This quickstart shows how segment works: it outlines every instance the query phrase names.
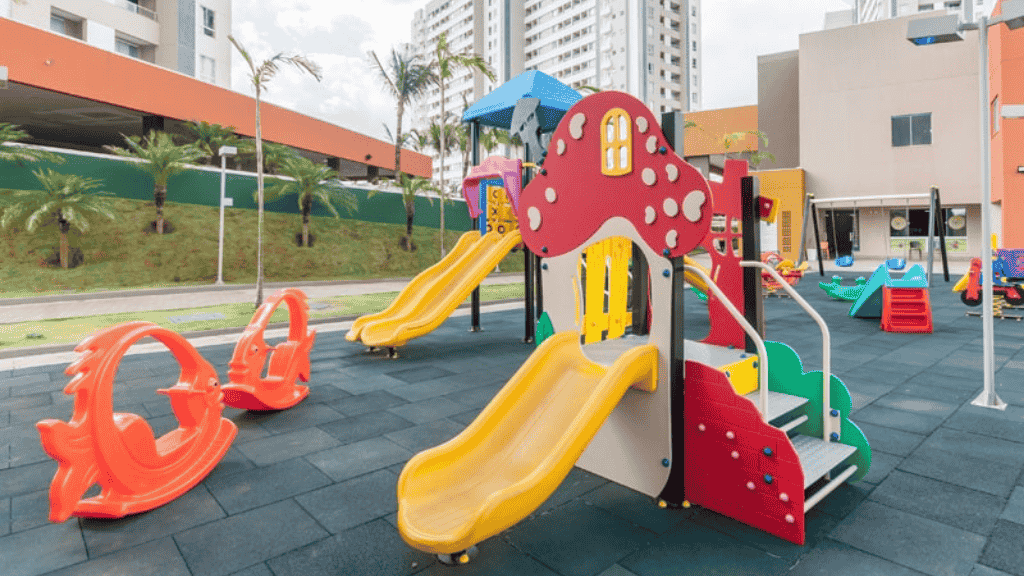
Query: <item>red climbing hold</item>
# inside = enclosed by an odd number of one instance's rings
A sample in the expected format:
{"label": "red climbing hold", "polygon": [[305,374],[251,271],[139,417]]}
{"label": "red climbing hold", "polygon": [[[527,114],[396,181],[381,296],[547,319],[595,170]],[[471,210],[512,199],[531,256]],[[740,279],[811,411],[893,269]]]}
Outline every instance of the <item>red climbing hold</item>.
{"label": "red climbing hold", "polygon": [[[75,350],[82,355],[66,369],[66,374],[74,377],[65,389],[66,394],[75,394],[74,411],[70,423],[48,418],[37,423],[43,448],[59,465],[50,487],[50,521],[63,522],[71,516],[117,518],[159,507],[193,488],[216,466],[228,449],[237,432],[235,424],[222,416],[221,392],[214,369],[183,336],[148,322],[135,321],[100,330],[82,341]],[[177,384],[158,393],[168,396],[180,426],[157,439],[145,419],[135,414],[114,412],[112,395],[116,373],[122,357],[135,342],[147,336],[152,337],[166,345],[182,368]],[[97,496],[81,499],[94,484],[99,484],[102,492]]]}
{"label": "red climbing hold", "polygon": [[[310,364],[309,356],[315,340],[316,331],[307,331],[308,317],[306,296],[300,289],[288,288],[279,291],[265,301],[256,312],[239,341],[229,365],[229,383],[223,386],[224,402],[229,406],[251,410],[280,410],[290,408],[304,399],[309,393],[309,387],[294,384],[297,378],[304,382],[309,382]],[[264,332],[271,316],[282,302],[288,305],[290,323],[288,340],[273,347],[268,346],[263,339]],[[261,377],[265,364],[269,364],[266,377]]]}

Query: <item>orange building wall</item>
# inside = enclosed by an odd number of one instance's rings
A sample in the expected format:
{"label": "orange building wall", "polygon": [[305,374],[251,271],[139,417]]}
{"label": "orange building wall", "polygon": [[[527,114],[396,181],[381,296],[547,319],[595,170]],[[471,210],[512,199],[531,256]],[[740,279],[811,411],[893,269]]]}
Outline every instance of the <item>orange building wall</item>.
{"label": "orange building wall", "polygon": [[[1024,175],[1017,172],[1017,166],[1024,166],[1024,119],[1009,119],[999,118],[1000,128],[992,137],[992,200],[1002,202],[1002,248],[1024,248]],[[1024,29],[1010,31],[1004,24],[989,28],[990,114],[992,101],[998,96],[1000,106],[1007,104],[1024,104]],[[1001,14],[1002,0],[1000,0],[993,13],[994,17]]]}
{"label": "orange building wall", "polygon": [[[722,137],[726,134],[758,129],[757,105],[737,107],[684,113],[684,119],[695,123],[698,127],[686,129],[683,149],[686,157],[726,153],[722,143]],[[758,151],[758,139],[752,135],[747,135],[733,144],[729,151],[731,154],[748,150]]]}
{"label": "orange building wall", "polygon": [[[85,43],[6,19],[0,18],[0,52],[3,64],[8,67],[11,81],[159,116],[180,120],[202,120],[226,126],[234,126],[240,135],[255,136],[255,101],[252,97],[203,82],[179,73],[91,46]],[[272,104],[261,103],[263,137],[272,141],[328,155],[389,169],[394,168],[394,146],[387,143]],[[431,162],[428,156],[403,149],[401,160],[402,171],[424,177],[431,177]]]}

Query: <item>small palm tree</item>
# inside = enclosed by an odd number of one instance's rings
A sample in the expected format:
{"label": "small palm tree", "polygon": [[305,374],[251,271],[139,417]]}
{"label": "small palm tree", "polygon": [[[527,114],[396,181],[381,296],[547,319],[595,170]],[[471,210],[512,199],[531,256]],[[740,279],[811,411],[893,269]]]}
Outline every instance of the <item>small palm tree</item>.
{"label": "small palm tree", "polygon": [[[759,130],[749,130],[722,135],[722,144],[725,151],[725,156],[728,160],[731,146],[743,138],[748,134],[756,136],[761,145],[768,146],[768,139],[766,134]],[[771,152],[759,150],[755,151],[748,147],[746,151],[748,155],[748,161],[752,169],[756,169],[764,160],[769,160],[774,164],[776,160],[775,157]],[[687,122],[689,128],[691,123]]]}
{"label": "small palm tree", "polygon": [[257,234],[257,291],[255,305],[257,309],[263,302],[263,292],[262,234],[264,218],[264,175],[263,156],[264,148],[262,138],[260,108],[261,92],[280,69],[280,65],[286,63],[310,74],[319,82],[322,77],[321,68],[314,62],[301,55],[289,55],[278,53],[257,66],[245,49],[232,35],[228,35],[228,39],[240,53],[248,66],[250,74],[249,78],[255,88],[255,128],[257,172],[257,195],[258,211]]}
{"label": "small palm tree", "polygon": [[[263,169],[264,175],[271,174],[279,174],[283,164],[287,160],[297,156],[296,152],[289,146],[267,141],[262,141]],[[256,152],[256,148],[255,141],[250,139],[242,139],[239,150],[240,154],[251,155],[255,158]]]}
{"label": "small palm tree", "polygon": [[193,138],[192,144],[203,152],[203,156],[199,158],[205,163],[220,165],[219,149],[223,146],[233,146],[238,147],[242,145],[242,140],[236,135],[234,126],[225,127],[218,124],[211,124],[205,121],[190,121],[184,125]]}
{"label": "small palm tree", "polygon": [[3,190],[2,204],[4,209],[0,221],[0,227],[7,228],[12,222],[20,220],[26,212],[25,229],[32,234],[40,227],[53,223],[58,224],[59,240],[59,265],[65,269],[69,267],[69,244],[67,234],[72,225],[84,234],[90,227],[85,215],[90,213],[103,216],[111,220],[115,219],[109,199],[105,198],[109,193],[98,191],[102,184],[100,180],[69,174],[64,174],[47,169],[33,172],[42,185],[44,190]]}
{"label": "small palm tree", "polygon": [[65,161],[63,157],[55,153],[16,146],[5,146],[5,144],[18,142],[30,138],[29,134],[16,125],[8,123],[0,123],[0,162],[13,162],[20,165],[24,162],[49,161],[55,164],[61,164]]}
{"label": "small palm tree", "polygon": [[341,218],[333,204],[335,200],[352,215],[358,207],[358,200],[352,192],[343,188],[336,172],[325,165],[315,163],[305,157],[295,156],[284,161],[281,170],[282,174],[293,179],[293,181],[277,180],[268,186],[266,193],[271,201],[285,196],[296,195],[302,218],[302,247],[309,247],[309,229],[310,213],[315,202],[325,205],[335,218]]}
{"label": "small palm tree", "polygon": [[154,180],[154,202],[157,214],[155,226],[157,234],[164,234],[164,214],[163,210],[167,195],[167,185],[170,177],[185,170],[190,163],[202,156],[203,152],[193,145],[176,145],[169,133],[153,130],[145,138],[124,136],[128,148],[108,146],[107,149],[120,156],[139,159],[144,162],[132,163],[136,168],[149,174]]}
{"label": "small palm tree", "polygon": [[401,191],[407,214],[406,235],[400,241],[400,245],[404,250],[412,251],[416,249],[412,239],[413,226],[413,222],[415,214],[415,197],[421,194],[426,196],[432,206],[432,201],[427,193],[430,192],[439,192],[430,180],[420,177],[411,177],[405,174],[401,174],[400,178]]}

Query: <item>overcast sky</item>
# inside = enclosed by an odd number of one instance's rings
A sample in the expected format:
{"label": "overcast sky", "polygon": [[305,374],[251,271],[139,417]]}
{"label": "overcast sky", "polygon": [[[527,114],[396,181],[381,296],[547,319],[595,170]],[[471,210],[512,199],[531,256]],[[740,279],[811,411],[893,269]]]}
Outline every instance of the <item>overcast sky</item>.
{"label": "overcast sky", "polygon": [[[415,10],[426,5],[427,0],[234,0],[233,7],[233,32],[258,62],[277,52],[303,53],[321,65],[325,74],[321,83],[290,68],[271,80],[265,100],[376,138],[385,139],[382,123],[393,129],[395,121],[394,101],[382,90],[366,54],[371,50],[385,56],[392,47],[410,40],[410,26]],[[848,7],[842,0],[706,0],[702,1],[703,93],[704,109],[757,104],[756,56],[798,48],[798,34],[821,30],[825,12]],[[232,54],[232,87],[242,93],[253,94],[241,58]]]}

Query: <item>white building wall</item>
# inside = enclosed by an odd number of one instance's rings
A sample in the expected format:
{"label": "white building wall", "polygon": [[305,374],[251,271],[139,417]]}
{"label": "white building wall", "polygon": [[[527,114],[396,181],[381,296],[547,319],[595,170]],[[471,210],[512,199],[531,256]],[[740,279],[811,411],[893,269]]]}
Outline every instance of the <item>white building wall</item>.
{"label": "white building wall", "polygon": [[113,28],[104,25],[92,20],[85,21],[85,39],[90,45],[110,51],[115,51],[115,32]]}
{"label": "white building wall", "polygon": [[0,0],[0,17],[11,18],[11,0]]}

